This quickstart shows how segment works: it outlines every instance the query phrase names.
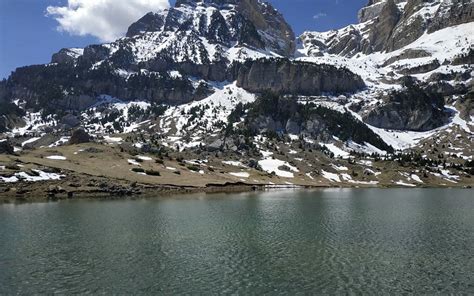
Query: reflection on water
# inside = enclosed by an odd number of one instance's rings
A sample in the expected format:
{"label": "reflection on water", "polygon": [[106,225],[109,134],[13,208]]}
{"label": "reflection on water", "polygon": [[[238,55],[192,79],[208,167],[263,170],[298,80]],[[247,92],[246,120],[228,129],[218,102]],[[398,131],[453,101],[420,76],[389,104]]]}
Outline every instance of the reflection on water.
{"label": "reflection on water", "polygon": [[444,293],[474,293],[474,201],[472,191],[464,190],[420,189],[356,190],[333,189],[317,191],[280,191],[261,193],[192,196],[188,198],[132,201],[82,201],[40,204],[0,206],[0,294],[24,293],[146,293],[161,292],[166,294],[189,293],[234,293],[245,294],[310,292],[329,293]]}

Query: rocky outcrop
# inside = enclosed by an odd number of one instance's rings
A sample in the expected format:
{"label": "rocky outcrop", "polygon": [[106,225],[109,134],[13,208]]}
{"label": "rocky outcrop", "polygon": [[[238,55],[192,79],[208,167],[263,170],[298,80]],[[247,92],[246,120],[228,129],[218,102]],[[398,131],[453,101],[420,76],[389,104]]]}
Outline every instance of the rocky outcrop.
{"label": "rocky outcrop", "polygon": [[164,13],[158,13],[150,12],[134,23],[129,27],[125,37],[131,37],[148,32],[155,32],[161,30],[165,23]]}
{"label": "rocky outcrop", "polygon": [[66,49],[62,49],[57,53],[53,54],[51,61],[51,63],[73,64],[77,59],[79,57],[83,54],[83,49],[79,49],[69,48],[71,49],[64,48]]}
{"label": "rocky outcrop", "polygon": [[474,63],[474,48],[471,47],[467,53],[463,54],[460,55],[454,58],[451,64],[454,65],[473,65]]}
{"label": "rocky outcrop", "polygon": [[441,1],[441,4],[428,28],[428,33],[431,33],[435,31],[440,30],[447,27],[457,25],[474,21],[474,2],[471,0],[450,0],[448,1]]}
{"label": "rocky outcrop", "polygon": [[397,24],[400,19],[401,14],[397,6],[393,0],[387,0],[384,5],[379,16],[375,19],[369,31],[369,35],[368,39],[370,43],[370,51],[373,52],[380,51],[384,49],[386,44],[389,40],[393,30]]}
{"label": "rocky outcrop", "polygon": [[[358,15],[358,19],[360,24],[361,23],[366,22],[374,19],[380,15],[387,1],[388,0],[369,0],[368,4],[366,6],[359,10]],[[398,4],[403,2],[407,0],[394,0],[394,3]]]}
{"label": "rocky outcrop", "polygon": [[11,143],[7,140],[0,140],[0,154],[13,154],[14,152],[14,148]]}
{"label": "rocky outcrop", "polygon": [[268,3],[264,3],[258,0],[208,0],[204,1],[192,0],[178,0],[175,7],[195,7],[201,3],[222,9],[230,7],[237,13],[229,14],[228,20],[219,13],[211,14],[212,21],[208,28],[212,29],[212,34],[206,37],[219,36],[226,37],[226,35],[231,35],[221,41],[236,39],[241,43],[259,49],[266,50],[270,49],[279,54],[288,57],[293,55],[295,48],[295,36],[291,27],[285,20],[281,14]]}
{"label": "rocky outcrop", "polygon": [[444,100],[442,96],[436,93],[431,93],[422,89],[420,86],[409,83],[404,90],[392,92],[382,98],[383,103],[377,106],[365,114],[363,117],[364,122],[376,127],[387,129],[400,130],[425,131],[431,130],[444,124],[448,117],[444,109]]}
{"label": "rocky outcrop", "polygon": [[288,134],[299,135],[322,141],[331,141],[334,135],[343,141],[352,141],[363,144],[368,143],[387,151],[392,151],[391,147],[381,140],[382,139],[360,121],[356,119],[348,112],[343,113],[323,107],[310,104],[306,105],[298,104],[296,97],[282,97],[270,92],[265,92],[254,102],[247,106],[248,109],[245,115],[245,120],[241,124],[244,130],[256,134],[266,134],[270,135],[283,134]]}
{"label": "rocky outcrop", "polygon": [[358,15],[358,19],[360,23],[362,23],[373,19],[379,16],[385,4],[385,1],[381,0],[378,1],[370,0],[368,4],[366,6],[359,10]]}
{"label": "rocky outcrop", "polygon": [[430,57],[431,55],[430,53],[425,50],[415,49],[406,49],[400,54],[396,56],[390,58],[385,61],[382,65],[384,67],[401,60],[409,59],[413,59],[425,57]]}
{"label": "rocky outcrop", "polygon": [[308,50],[309,54],[318,54],[323,51],[334,54],[352,57],[358,53],[369,54],[380,51],[392,52],[412,43],[422,36],[426,32],[431,33],[452,26],[474,21],[474,2],[470,0],[452,0],[448,1],[436,0],[425,1],[421,0],[371,0],[367,5],[359,11],[359,24],[348,26],[339,30],[318,34],[314,32],[305,33],[300,37]]}
{"label": "rocky outcrop", "polygon": [[87,143],[91,142],[91,136],[83,129],[77,129],[72,132],[71,137],[68,142],[69,145],[74,145],[78,144]]}
{"label": "rocky outcrop", "polygon": [[438,60],[433,60],[431,62],[413,67],[404,67],[397,71],[403,75],[410,75],[430,72],[440,67],[441,66]]}
{"label": "rocky outcrop", "polygon": [[8,102],[0,100],[0,133],[5,132],[15,127],[19,126],[24,125],[24,121],[21,117],[25,115],[25,112],[13,103]]}
{"label": "rocky outcrop", "polygon": [[324,92],[328,92],[337,94],[344,93],[350,93],[362,89],[365,85],[360,77],[345,69],[339,69],[333,66],[327,65],[318,65],[310,63],[300,62],[296,62],[285,59],[262,59],[254,61],[248,61],[236,68],[236,74],[237,85],[251,92],[260,93],[267,90],[278,93],[286,94],[309,95],[319,95]]}

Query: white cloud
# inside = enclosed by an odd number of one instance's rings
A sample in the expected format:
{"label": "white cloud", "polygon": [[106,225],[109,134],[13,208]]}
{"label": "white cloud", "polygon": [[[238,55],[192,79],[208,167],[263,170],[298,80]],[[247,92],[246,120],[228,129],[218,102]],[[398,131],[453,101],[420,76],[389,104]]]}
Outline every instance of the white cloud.
{"label": "white cloud", "polygon": [[323,17],[325,17],[328,15],[325,13],[318,13],[314,15],[313,18],[315,19],[319,19]]}
{"label": "white cloud", "polygon": [[169,0],[68,0],[68,5],[63,7],[51,6],[47,7],[47,15],[55,18],[59,22],[58,30],[67,32],[74,35],[92,35],[103,41],[112,41],[123,36],[129,26],[150,11],[158,11],[169,7]]}

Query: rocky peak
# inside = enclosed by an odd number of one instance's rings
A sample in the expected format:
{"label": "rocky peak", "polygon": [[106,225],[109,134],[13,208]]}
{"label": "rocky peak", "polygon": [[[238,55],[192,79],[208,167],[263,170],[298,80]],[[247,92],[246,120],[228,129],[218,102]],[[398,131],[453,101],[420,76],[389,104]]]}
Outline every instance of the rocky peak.
{"label": "rocky peak", "polygon": [[387,0],[384,4],[379,16],[377,17],[369,34],[369,38],[371,45],[371,51],[379,51],[383,50],[392,33],[400,18],[400,11],[394,1],[395,0]]}
{"label": "rocky peak", "polygon": [[160,12],[148,14],[130,26],[126,37],[138,36],[147,32],[182,32],[186,34],[195,34],[199,37],[204,37],[212,44],[217,43],[230,48],[234,43],[263,51],[270,51],[280,55],[288,57],[293,55],[295,48],[295,36],[291,28],[286,22],[281,14],[269,4],[256,0],[199,0],[178,0],[173,8]]}
{"label": "rocky peak", "polygon": [[[387,3],[388,0],[369,0],[368,4],[366,6],[359,10],[358,15],[359,23],[361,23],[372,20],[379,16]],[[406,0],[394,0],[393,2],[398,5],[399,4],[403,2],[406,2]]]}
{"label": "rocky peak", "polygon": [[430,34],[442,29],[474,21],[474,0],[370,0],[367,5],[360,10],[358,15],[360,23],[330,32],[306,32],[300,38],[307,51],[319,54],[323,52],[351,57],[359,53],[370,54],[374,52],[392,52],[411,44],[426,33]]}
{"label": "rocky peak", "polygon": [[126,37],[131,37],[148,32],[155,32],[161,30],[165,22],[164,13],[158,13],[150,12],[134,23],[129,27],[127,32]]}

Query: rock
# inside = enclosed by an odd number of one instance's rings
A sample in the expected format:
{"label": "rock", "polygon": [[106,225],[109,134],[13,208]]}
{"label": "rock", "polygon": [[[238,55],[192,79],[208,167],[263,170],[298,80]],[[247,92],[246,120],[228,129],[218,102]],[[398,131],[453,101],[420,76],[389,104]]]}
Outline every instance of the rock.
{"label": "rock", "polygon": [[91,137],[85,130],[81,129],[77,129],[75,130],[74,130],[68,143],[69,145],[73,145],[85,143],[89,143],[91,141]]}
{"label": "rock", "polygon": [[283,94],[306,95],[319,95],[323,92],[328,92],[336,94],[349,93],[362,89],[365,85],[361,78],[353,73],[346,69],[339,69],[333,66],[301,62],[296,62],[285,59],[259,59],[261,60],[248,61],[241,65],[236,67],[236,71],[237,85],[251,92],[261,93],[265,91],[270,91]]}
{"label": "rock", "polygon": [[67,192],[60,186],[52,185],[51,184],[48,188],[47,192],[52,195],[56,195],[57,194]]}
{"label": "rock", "polygon": [[474,21],[474,2],[471,0],[451,0],[449,1],[442,1],[433,19],[428,28],[428,34],[444,28],[471,22]]}
{"label": "rock", "polygon": [[[280,55],[288,57],[293,55],[295,48],[295,36],[291,26],[287,23],[282,15],[268,3],[263,4],[258,0],[209,0],[205,1],[191,0],[177,0],[175,7],[189,6],[192,10],[200,2],[214,7],[225,8],[231,5],[235,6],[235,13],[230,14],[228,18],[225,18],[219,14],[212,14],[209,18],[211,22],[210,28],[212,33],[205,37],[219,36],[221,42],[230,41],[236,38],[238,43],[245,44],[257,49],[266,50],[270,50]],[[170,20],[177,19],[179,16],[172,7],[168,14],[165,26],[173,27],[177,25],[178,21],[171,22]],[[181,25],[182,30],[188,29]]]}
{"label": "rock", "polygon": [[393,92],[382,98],[385,102],[371,110],[363,116],[364,122],[376,127],[387,129],[421,131],[428,131],[443,125],[448,116],[444,111],[444,100],[441,95],[434,93],[430,93],[424,90],[419,85],[411,85],[407,83],[407,87],[403,91]]}
{"label": "rock", "polygon": [[400,60],[410,59],[414,59],[424,57],[430,57],[431,55],[430,53],[424,50],[406,49],[400,54],[390,58],[385,61],[383,65],[384,67],[389,65]]}
{"label": "rock", "polygon": [[219,150],[223,147],[224,143],[224,141],[220,139],[216,139],[215,141],[208,145],[207,146],[207,150],[210,152],[214,152]]}
{"label": "rock", "polygon": [[369,34],[370,49],[369,52],[373,52],[380,51],[384,48],[400,18],[400,12],[397,6],[393,0],[387,0],[380,13],[380,14],[372,25],[371,29],[368,34]]}
{"label": "rock", "polygon": [[61,118],[60,123],[66,126],[66,128],[72,128],[76,127],[81,123],[78,117],[71,114],[67,114]]}
{"label": "rock", "polygon": [[148,32],[154,32],[158,31],[162,28],[165,23],[165,19],[163,14],[150,12],[134,23],[128,28],[126,35],[127,37],[131,37]]}
{"label": "rock", "polygon": [[386,2],[382,1],[375,1],[371,0],[366,6],[359,10],[358,15],[359,24],[373,19],[379,16]]}
{"label": "rock", "polygon": [[53,54],[51,61],[51,63],[66,64],[73,64],[78,57],[82,55],[82,49],[73,49],[63,48],[65,49],[61,49],[58,53]]}
{"label": "rock", "polygon": [[299,124],[297,122],[290,119],[289,119],[286,124],[285,128],[287,133],[291,134],[296,135],[300,134],[301,128]]}
{"label": "rock", "polygon": [[441,66],[438,60],[436,59],[425,64],[424,64],[413,67],[408,68],[403,68],[397,71],[401,74],[404,75],[409,75],[425,73],[430,72],[440,67]]}
{"label": "rock", "polygon": [[371,176],[375,174],[374,173],[373,171],[369,169],[365,169],[363,173],[363,174],[367,176]]}
{"label": "rock", "polygon": [[247,163],[248,167],[256,169],[259,167],[258,161],[254,159],[249,159]]}
{"label": "rock", "polygon": [[14,148],[10,141],[8,140],[0,140],[0,154],[14,154]]}

